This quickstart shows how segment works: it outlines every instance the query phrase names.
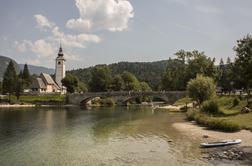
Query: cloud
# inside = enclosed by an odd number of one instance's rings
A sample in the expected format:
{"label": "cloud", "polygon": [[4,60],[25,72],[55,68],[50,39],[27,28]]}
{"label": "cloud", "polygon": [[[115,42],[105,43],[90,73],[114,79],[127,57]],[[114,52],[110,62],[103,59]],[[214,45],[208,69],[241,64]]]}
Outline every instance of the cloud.
{"label": "cloud", "polygon": [[38,14],[34,15],[35,18],[37,23],[37,28],[41,29],[39,30],[47,31],[47,30],[52,28],[54,25],[54,23],[50,22],[45,16]]}
{"label": "cloud", "polygon": [[35,41],[31,46],[31,51],[36,54],[43,57],[48,57],[55,54],[55,50],[53,48],[52,44],[49,43],[42,39]]}
{"label": "cloud", "polygon": [[16,49],[20,52],[25,52],[30,51],[39,56],[40,57],[48,57],[55,54],[55,52],[53,48],[52,44],[42,39],[39,39],[38,41],[32,42],[28,40],[24,40],[20,42],[16,41],[15,40],[15,44],[14,42]]}
{"label": "cloud", "polygon": [[54,27],[52,31],[53,37],[49,38],[52,40],[56,40],[54,41],[60,42],[64,45],[68,47],[79,48],[85,48],[85,43],[88,42],[99,43],[101,40],[101,38],[96,35],[92,34],[83,34],[83,33],[76,35],[66,34],[60,31],[59,28],[60,27]]}
{"label": "cloud", "polygon": [[66,24],[67,27],[73,29],[83,32],[94,30],[101,30],[103,29],[111,31],[123,31],[127,29],[129,20],[130,19],[134,17],[133,8],[131,4],[128,0],[75,0],[77,8],[79,9],[80,17],[81,18],[75,19],[70,19]]}
{"label": "cloud", "polygon": [[[36,18],[37,23],[37,27],[38,27],[43,30],[49,30],[50,34],[44,38],[34,41],[34,42],[29,40],[17,41],[14,42],[14,45],[17,51],[22,52],[27,52],[29,51],[39,56],[40,57],[47,57],[55,54],[55,52],[53,48],[58,47],[58,46],[60,42],[69,49],[74,48],[86,48],[85,44],[88,42],[98,43],[101,42],[101,38],[98,36],[94,34],[86,34],[82,33],[76,34],[65,34],[64,32],[60,31],[59,27],[54,23],[49,21],[46,17],[39,14],[33,16]],[[70,56],[70,52],[68,57],[74,59],[73,56]]]}
{"label": "cloud", "polygon": [[14,44],[14,46],[18,52],[26,52],[29,48],[32,43],[30,42],[32,41],[24,40],[20,42],[19,41],[15,41]]}

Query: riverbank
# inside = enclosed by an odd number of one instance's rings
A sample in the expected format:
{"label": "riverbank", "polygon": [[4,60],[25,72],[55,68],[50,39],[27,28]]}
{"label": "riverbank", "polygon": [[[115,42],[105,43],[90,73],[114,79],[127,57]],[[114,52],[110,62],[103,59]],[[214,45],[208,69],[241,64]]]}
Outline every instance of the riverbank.
{"label": "riverbank", "polygon": [[26,108],[41,107],[76,107],[76,105],[44,105],[28,104],[0,104],[0,109],[3,108]]}
{"label": "riverbank", "polygon": [[242,143],[238,145],[210,148],[204,148],[201,150],[202,156],[202,158],[207,160],[211,162],[215,165],[230,165],[228,164],[237,165],[251,165],[252,163],[252,132],[248,130],[242,130],[238,132],[231,133],[209,130],[206,128],[198,125],[194,122],[179,122],[181,123],[176,123],[172,124],[172,126],[183,134],[192,139],[196,139],[202,141],[200,142],[205,142],[218,141],[228,139],[241,139]]}
{"label": "riverbank", "polygon": [[[248,130],[243,130],[236,132],[229,133],[227,132],[223,132],[219,131],[209,130],[205,127],[200,126],[198,125],[194,122],[185,122],[181,123],[174,123],[172,126],[176,129],[180,131],[180,132],[189,136],[192,138],[196,138],[202,140],[202,142],[210,141],[214,141],[228,139],[242,139],[242,141],[241,145],[244,146],[252,146],[252,132]],[[208,138],[203,138],[203,136],[208,136]]]}

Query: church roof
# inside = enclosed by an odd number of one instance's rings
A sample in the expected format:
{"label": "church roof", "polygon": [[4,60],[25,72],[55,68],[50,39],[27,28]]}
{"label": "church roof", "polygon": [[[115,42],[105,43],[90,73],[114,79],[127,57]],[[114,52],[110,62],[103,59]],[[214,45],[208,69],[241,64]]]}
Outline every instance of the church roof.
{"label": "church roof", "polygon": [[49,74],[45,73],[41,73],[40,77],[41,77],[46,84],[52,84],[50,85],[55,84],[54,80],[52,78]]}
{"label": "church roof", "polygon": [[31,87],[33,88],[42,89],[42,88],[45,89],[46,87],[46,86],[43,81],[41,77],[40,79],[39,77],[35,79],[32,83]]}

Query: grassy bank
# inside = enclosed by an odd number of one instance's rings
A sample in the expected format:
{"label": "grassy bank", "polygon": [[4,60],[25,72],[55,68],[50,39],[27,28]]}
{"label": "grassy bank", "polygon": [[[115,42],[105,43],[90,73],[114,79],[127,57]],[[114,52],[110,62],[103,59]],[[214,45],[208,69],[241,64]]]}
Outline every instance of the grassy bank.
{"label": "grassy bank", "polygon": [[223,96],[221,97],[216,97],[215,101],[216,101],[219,107],[220,112],[216,114],[206,113],[200,110],[199,108],[189,109],[187,113],[187,118],[190,120],[194,120],[199,124],[207,127],[210,129],[225,131],[229,132],[241,130],[239,129],[248,129],[252,131],[252,113],[248,113],[244,114],[241,113],[241,109],[246,106],[246,100],[244,99],[240,99],[235,96]]}
{"label": "grassy bank", "polygon": [[[65,95],[47,95],[37,96],[39,95],[30,96],[26,95],[28,96],[20,96],[19,100],[16,100],[18,99],[14,96],[11,96],[11,104],[55,104],[53,103],[58,104],[64,104],[65,100]],[[8,101],[8,97],[7,95],[5,99],[4,97],[4,101]]]}

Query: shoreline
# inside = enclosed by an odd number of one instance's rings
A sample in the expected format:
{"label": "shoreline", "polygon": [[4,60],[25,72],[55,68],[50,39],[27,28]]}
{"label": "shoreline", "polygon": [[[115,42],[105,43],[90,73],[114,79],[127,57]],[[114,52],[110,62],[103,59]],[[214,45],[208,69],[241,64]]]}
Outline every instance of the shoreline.
{"label": "shoreline", "polygon": [[76,107],[76,105],[43,105],[29,104],[22,104],[24,105],[18,104],[0,104],[0,109],[3,108],[26,108],[41,107]]}
{"label": "shoreline", "polygon": [[[201,140],[202,142],[215,141],[230,139],[241,139],[242,141],[241,146],[252,146],[252,132],[248,130],[243,130],[236,132],[225,132],[210,130],[205,127],[200,126],[194,122],[180,122],[178,123],[174,123],[172,126],[179,131],[184,134],[193,137],[191,138],[196,138]],[[207,136],[209,138],[203,138],[203,136]]]}

